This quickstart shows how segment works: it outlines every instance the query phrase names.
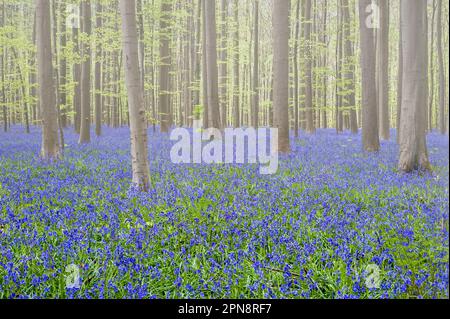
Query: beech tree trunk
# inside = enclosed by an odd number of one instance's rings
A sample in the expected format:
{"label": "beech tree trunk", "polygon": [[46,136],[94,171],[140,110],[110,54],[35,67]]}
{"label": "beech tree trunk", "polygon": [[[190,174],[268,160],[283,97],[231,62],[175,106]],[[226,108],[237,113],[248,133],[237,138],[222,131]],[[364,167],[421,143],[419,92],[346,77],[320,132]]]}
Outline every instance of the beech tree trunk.
{"label": "beech tree trunk", "polygon": [[91,111],[91,62],[91,48],[90,44],[91,26],[91,4],[90,0],[84,0],[81,5],[82,9],[82,32],[88,36],[89,38],[84,41],[82,47],[82,51],[83,61],[81,71],[81,119],[79,143],[81,144],[90,142]]}
{"label": "beech tree trunk", "polygon": [[403,43],[402,26],[402,22],[401,11],[402,1],[400,1],[399,6],[399,23],[400,27],[399,34],[399,42],[398,47],[399,45],[398,63],[397,84],[397,118],[396,116],[397,124],[397,143],[401,142],[400,141],[400,137],[401,127],[400,123],[401,115],[402,93],[403,79]]}
{"label": "beech tree trunk", "polygon": [[437,42],[438,52],[439,74],[439,129],[441,134],[446,134],[446,120],[447,118],[445,113],[446,97],[446,93],[445,68],[443,55],[442,36],[442,0],[438,0],[437,17]]}
{"label": "beech tree trunk", "polygon": [[254,0],[254,40],[253,63],[253,71],[252,92],[252,126],[257,128],[259,123],[259,0]]}
{"label": "beech tree trunk", "polygon": [[[102,97],[101,93],[102,87],[102,61],[101,63],[102,56],[102,52],[101,45],[97,44],[96,52],[95,71],[95,123],[96,135],[99,136],[102,134]],[[96,27],[99,31],[102,26],[102,7],[101,3],[97,3],[96,22]],[[98,35],[98,40],[100,39],[100,35]]]}
{"label": "beech tree trunk", "polygon": [[206,59],[207,85],[208,115],[208,127],[221,129],[222,127],[220,119],[218,85],[218,75],[217,52],[217,40],[216,17],[216,11],[215,0],[211,1],[205,0],[205,15],[206,21],[205,25],[206,31]]}
{"label": "beech tree trunk", "polygon": [[410,172],[417,169],[428,170],[431,168],[429,162],[426,141],[427,81],[427,3],[422,0],[402,0],[402,7],[401,11],[402,17],[403,57],[403,77],[401,115],[400,124],[401,128],[400,141],[400,149],[399,170],[405,172]]}
{"label": "beech tree trunk", "polygon": [[372,0],[359,0],[359,7],[360,33],[361,59],[362,83],[362,123],[363,145],[364,149],[369,152],[374,152],[378,151],[380,147],[378,127],[377,103],[376,90],[376,76],[375,72],[376,66],[376,60],[373,29],[366,23],[367,17],[366,9],[370,6]]}
{"label": "beech tree trunk", "polygon": [[299,136],[299,104],[300,100],[299,87],[299,67],[298,54],[300,38],[300,7],[301,1],[297,1],[296,8],[295,34],[294,55],[293,61],[294,65],[293,67],[294,69],[294,136],[297,137]]}
{"label": "beech tree trunk", "polygon": [[169,130],[170,123],[169,114],[169,81],[170,59],[169,36],[168,32],[169,22],[169,14],[171,10],[171,5],[169,0],[163,0],[161,4],[160,37],[160,60],[159,83],[159,100],[160,124],[160,131],[166,134]]}
{"label": "beech tree trunk", "polygon": [[390,140],[389,96],[389,0],[378,0],[380,15],[380,27],[377,33],[378,40],[377,43],[378,67],[378,92],[379,124],[380,138],[384,140]]}
{"label": "beech tree trunk", "polygon": [[308,52],[305,52],[306,56],[305,69],[305,97],[306,119],[306,133],[314,133],[315,131],[312,100],[313,99],[312,78],[312,54],[311,50],[312,46],[311,41],[311,0],[305,0],[304,5],[304,39],[306,42],[306,47]]}
{"label": "beech tree trunk", "polygon": [[274,53],[273,72],[274,70],[273,91],[274,125],[278,129],[279,143],[279,152],[284,153],[290,153],[289,126],[289,111],[288,113],[289,97],[289,22],[290,0],[273,1],[273,37]]}
{"label": "beech tree trunk", "polygon": [[240,77],[239,62],[240,58],[239,47],[240,42],[239,39],[239,10],[238,6],[239,4],[239,0],[234,0],[234,9],[233,7],[234,13],[235,26],[234,39],[234,50],[233,73],[233,109],[234,127],[241,127],[240,118]]}
{"label": "beech tree trunk", "polygon": [[[2,105],[3,118],[4,126],[4,132],[7,132],[8,128],[8,122],[6,104],[6,100],[5,79],[5,60],[6,50],[2,50],[2,52],[0,56],[0,61],[1,79],[2,83],[1,92],[1,99],[0,101]],[[5,24],[5,18],[6,20],[5,11],[5,3],[3,0],[2,5],[2,11],[0,23],[0,27],[4,28],[3,27]]]}
{"label": "beech tree trunk", "polygon": [[[73,107],[75,115],[74,116],[74,125],[76,133],[80,133],[81,119],[81,64],[76,62],[73,68],[73,79],[75,83],[73,102]],[[78,19],[71,22],[73,23],[72,27],[72,40],[74,43],[74,54],[80,54],[80,45],[79,40],[80,26],[80,22]]]}
{"label": "beech tree trunk", "polygon": [[228,105],[227,86],[227,80],[228,74],[227,70],[228,66],[227,61],[227,28],[228,4],[228,0],[221,0],[221,20],[222,25],[221,30],[221,50],[220,57],[221,55],[220,74],[220,115],[222,124],[222,128],[227,126],[227,109]]}
{"label": "beech tree trunk", "polygon": [[150,175],[148,155],[148,141],[145,117],[144,98],[141,80],[141,73],[139,67],[139,49],[136,16],[136,11],[135,0],[120,0],[120,9],[122,20],[123,56],[124,60],[125,78],[128,96],[128,102],[130,118],[131,149],[132,169],[132,183],[142,191],[147,191],[150,187]]}
{"label": "beech tree trunk", "polygon": [[36,21],[37,53],[38,75],[39,96],[40,100],[42,120],[42,144],[41,155],[44,160],[53,160],[60,157],[60,147],[58,137],[58,121],[56,104],[55,85],[53,75],[52,56],[51,31],[50,0],[36,0]]}
{"label": "beech tree trunk", "polygon": [[358,133],[358,127],[356,110],[355,87],[354,53],[351,32],[350,5],[348,0],[342,0],[343,20],[344,25],[343,29],[344,45],[344,60],[345,70],[343,73],[343,77],[345,81],[344,90],[348,92],[345,96],[345,100],[342,104],[349,109],[348,111],[350,119],[350,128],[351,132],[355,134]]}

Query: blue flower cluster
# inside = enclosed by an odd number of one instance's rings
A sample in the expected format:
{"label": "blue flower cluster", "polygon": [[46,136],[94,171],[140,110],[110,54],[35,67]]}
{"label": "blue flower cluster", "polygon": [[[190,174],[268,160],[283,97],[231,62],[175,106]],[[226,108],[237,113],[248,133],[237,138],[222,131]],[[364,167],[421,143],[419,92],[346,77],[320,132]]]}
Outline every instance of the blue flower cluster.
{"label": "blue flower cluster", "polygon": [[[64,160],[50,164],[39,160],[40,130],[34,127],[28,136],[17,126],[8,133],[0,133],[0,298],[448,298],[449,270],[449,224],[448,187],[449,159],[448,138],[434,133],[429,134],[428,144],[433,173],[400,174],[397,170],[398,147],[395,142],[384,142],[378,155],[362,152],[360,135],[338,134],[330,130],[319,130],[316,135],[292,139],[292,154],[280,157],[280,170],[274,175],[260,176],[257,165],[178,165],[171,163],[169,155],[172,144],[167,135],[149,132],[149,141],[152,189],[147,193],[140,193],[130,187],[131,176],[128,128],[104,129],[104,136],[87,145],[78,145],[76,135],[67,129]],[[74,264],[79,270],[79,285],[74,287],[67,284],[72,278],[65,268]]]}

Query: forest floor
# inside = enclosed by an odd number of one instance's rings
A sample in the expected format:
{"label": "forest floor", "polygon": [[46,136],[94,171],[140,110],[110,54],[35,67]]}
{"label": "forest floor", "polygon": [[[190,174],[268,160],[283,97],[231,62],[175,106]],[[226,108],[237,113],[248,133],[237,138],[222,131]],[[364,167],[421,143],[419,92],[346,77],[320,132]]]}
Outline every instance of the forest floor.
{"label": "forest floor", "polygon": [[[319,130],[317,134],[293,140],[293,154],[281,158],[278,174],[261,176],[257,165],[178,165],[170,163],[169,154],[172,143],[167,135],[155,134],[149,129],[153,189],[144,195],[130,189],[131,171],[128,128],[104,129],[104,137],[94,139],[89,145],[78,146],[76,134],[69,130],[65,132],[67,144],[64,159],[54,164],[43,163],[38,157],[40,149],[40,129],[34,128],[29,136],[20,127],[13,127],[10,133],[0,133],[0,298],[245,298],[449,298],[449,248],[449,160],[448,137],[433,133],[428,138],[429,155],[434,169],[433,174],[400,174],[397,170],[398,147],[395,142],[383,142],[379,154],[365,154],[361,149],[361,137],[348,133],[337,135],[334,130]],[[76,280],[74,269],[79,269],[80,287],[72,285]]]}

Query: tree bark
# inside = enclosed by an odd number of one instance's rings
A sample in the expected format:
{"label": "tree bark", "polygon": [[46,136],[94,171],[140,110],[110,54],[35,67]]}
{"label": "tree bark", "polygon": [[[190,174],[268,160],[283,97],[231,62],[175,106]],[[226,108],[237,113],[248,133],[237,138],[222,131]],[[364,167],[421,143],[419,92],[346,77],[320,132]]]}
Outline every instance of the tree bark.
{"label": "tree bark", "polygon": [[163,0],[161,4],[160,37],[160,61],[159,84],[159,97],[160,127],[160,132],[167,133],[169,130],[170,123],[169,114],[169,80],[170,58],[169,37],[168,33],[169,23],[169,19],[171,8],[171,4],[169,0]]}
{"label": "tree bark", "polygon": [[[1,80],[2,81],[1,94],[2,99],[1,100],[3,115],[4,132],[7,132],[8,128],[8,120],[7,115],[6,100],[5,79],[5,60],[6,50],[2,50],[0,57]],[[4,27],[6,18],[5,11],[5,4],[4,0],[2,2],[2,11],[0,23],[0,27]]]}
{"label": "tree bark", "polygon": [[[81,119],[81,64],[77,61],[73,68],[73,79],[75,83],[73,102],[73,107],[75,115],[74,116],[74,125],[76,133],[80,133]],[[73,21],[72,30],[72,40],[74,43],[74,55],[81,55],[79,36],[80,30],[80,22],[78,19],[75,21]]]}
{"label": "tree bark", "polygon": [[81,71],[81,119],[79,143],[81,144],[90,142],[91,111],[91,48],[90,44],[91,28],[91,4],[90,0],[83,0],[82,5],[82,10],[81,14],[83,19],[82,24],[82,32],[89,38],[83,42],[82,51],[83,61]]}
{"label": "tree bark", "polygon": [[358,127],[356,110],[355,87],[355,79],[354,60],[353,43],[351,33],[351,28],[350,5],[348,0],[342,0],[343,20],[344,25],[343,29],[344,47],[344,61],[345,69],[343,73],[344,83],[344,91],[349,93],[345,94],[345,99],[342,104],[348,109],[350,120],[350,129],[352,133],[357,134],[358,132]]}
{"label": "tree bark", "polygon": [[253,70],[252,93],[252,126],[257,129],[259,122],[259,0],[254,0],[254,37],[253,66]]}
{"label": "tree bark", "polygon": [[234,37],[234,52],[233,75],[233,116],[234,120],[233,122],[235,127],[241,127],[240,116],[240,70],[239,66],[240,58],[239,45],[240,47],[239,34],[239,10],[238,6],[239,4],[239,0],[234,0],[234,9],[233,7],[234,13],[235,26]]}
{"label": "tree bark", "polygon": [[402,17],[403,53],[403,90],[402,99],[400,147],[399,170],[405,172],[410,172],[416,169],[427,170],[431,168],[429,163],[426,142],[426,122],[427,98],[426,94],[427,80],[427,11],[427,2],[420,0],[402,0],[402,7],[401,11]]}
{"label": "tree bark", "polygon": [[150,175],[148,155],[148,141],[145,117],[144,98],[141,80],[141,73],[139,67],[139,50],[136,17],[136,9],[135,0],[120,0],[120,10],[122,18],[122,30],[125,79],[127,88],[130,119],[131,149],[132,169],[132,183],[142,191],[147,191],[150,187]]}
{"label": "tree bark", "polygon": [[295,31],[295,35],[294,56],[293,60],[294,66],[293,65],[294,71],[294,136],[297,137],[299,136],[299,104],[300,100],[299,87],[299,66],[298,55],[300,36],[300,5],[302,1],[298,0],[296,6],[296,12]]}
{"label": "tree bark", "polygon": [[[101,136],[102,132],[102,91],[101,93],[102,87],[102,53],[101,44],[97,43],[96,53],[95,70],[95,124],[96,136]],[[102,27],[102,5],[99,1],[97,4],[96,17],[96,27],[98,32]],[[97,34],[97,41],[100,42],[101,34]]]}
{"label": "tree bark", "polygon": [[273,90],[274,120],[274,126],[278,129],[279,143],[278,141],[279,152],[284,153],[290,153],[289,126],[289,114],[288,110],[289,88],[289,22],[290,0],[283,1],[273,1],[273,34],[274,56],[273,67],[274,71]]}
{"label": "tree bark", "polygon": [[366,22],[367,16],[366,9],[371,5],[371,0],[359,0],[359,7],[360,31],[361,60],[362,82],[362,123],[363,145],[364,149],[369,152],[375,152],[379,150],[380,146],[379,140],[377,108],[376,87],[376,75],[375,77],[376,60],[374,42],[374,35],[373,30]]}
{"label": "tree bark", "polygon": [[380,138],[384,140],[390,140],[389,95],[389,0],[378,0],[380,16],[380,27],[377,33],[378,39],[377,43],[378,67],[378,92],[379,124]]}
{"label": "tree bark", "polygon": [[399,6],[399,23],[400,27],[399,34],[399,41],[398,48],[399,46],[398,62],[397,85],[397,119],[396,117],[397,123],[397,143],[400,143],[400,139],[401,127],[400,123],[401,117],[402,94],[403,80],[403,45],[402,24],[401,9],[402,5],[402,1],[400,1]]}
{"label": "tree bark", "polygon": [[442,0],[438,0],[437,17],[437,42],[438,52],[439,74],[439,129],[441,134],[446,134],[446,120],[447,118],[445,113],[446,97],[446,91],[445,70],[443,54],[442,37]]}
{"label": "tree bark", "polygon": [[221,129],[222,127],[220,119],[218,87],[218,76],[217,53],[216,9],[215,2],[206,0],[205,3],[205,12],[206,22],[205,26],[206,30],[206,65],[208,84],[207,94],[208,104],[208,128],[214,128]]}
{"label": "tree bark", "polygon": [[304,3],[304,32],[307,50],[309,52],[305,52],[306,56],[305,69],[305,97],[306,119],[306,132],[311,134],[315,132],[315,128],[313,114],[313,106],[312,102],[313,97],[312,76],[312,53],[311,51],[312,47],[311,40],[311,0],[305,0]]}
{"label": "tree bark", "polygon": [[36,0],[37,51],[38,73],[39,96],[42,114],[42,144],[41,155],[44,160],[52,160],[60,158],[60,147],[58,139],[58,122],[56,105],[55,86],[53,75],[51,35],[51,25],[50,0]]}
{"label": "tree bark", "polygon": [[227,87],[227,80],[228,74],[227,70],[228,66],[227,57],[227,22],[228,4],[228,0],[221,0],[221,9],[222,11],[221,20],[222,25],[221,30],[221,50],[220,79],[221,83],[220,88],[220,114],[222,123],[222,127],[227,127],[227,108],[228,104]]}

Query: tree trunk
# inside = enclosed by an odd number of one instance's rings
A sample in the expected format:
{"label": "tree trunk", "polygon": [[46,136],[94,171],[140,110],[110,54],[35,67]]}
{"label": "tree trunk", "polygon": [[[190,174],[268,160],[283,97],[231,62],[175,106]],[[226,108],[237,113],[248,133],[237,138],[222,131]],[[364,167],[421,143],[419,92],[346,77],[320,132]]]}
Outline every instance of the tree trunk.
{"label": "tree trunk", "polygon": [[441,134],[446,134],[446,116],[445,112],[446,98],[446,91],[445,70],[443,54],[442,37],[442,0],[438,0],[437,25],[437,42],[438,52],[439,74],[439,129]]}
{"label": "tree trunk", "polygon": [[429,163],[426,142],[426,122],[427,98],[426,94],[427,80],[427,3],[422,0],[402,0],[402,7],[401,11],[402,17],[403,53],[403,93],[401,117],[400,153],[399,166],[400,171],[406,172],[410,172],[416,169],[427,170],[431,168]]}
{"label": "tree trunk", "polygon": [[305,97],[306,119],[306,133],[315,133],[315,128],[313,116],[313,109],[312,100],[313,96],[312,79],[312,55],[311,48],[312,50],[311,27],[311,0],[305,0],[304,3],[304,32],[307,50],[309,52],[305,52],[306,56],[305,69]]}
{"label": "tree trunk", "polygon": [[82,32],[87,35],[88,38],[83,42],[82,51],[83,60],[81,74],[81,119],[79,143],[81,144],[90,142],[91,109],[91,97],[90,93],[91,83],[91,49],[90,45],[91,27],[91,4],[90,0],[84,0],[81,5],[82,7]]}
{"label": "tree trunk", "polygon": [[[324,48],[323,59],[323,66],[327,67],[328,55],[327,28],[328,3],[328,1],[324,0],[323,5],[324,8],[323,13],[323,44]],[[323,76],[323,81],[322,79],[323,85],[322,84],[323,90],[323,103],[322,107],[324,108],[322,118],[322,127],[327,129],[328,125],[327,110],[328,103],[327,94],[328,86],[327,88],[328,80],[328,76],[326,72]]]}
{"label": "tree trunk", "polygon": [[150,175],[148,155],[148,141],[145,117],[144,98],[141,80],[141,73],[139,67],[139,55],[135,0],[120,0],[120,10],[122,18],[122,27],[123,47],[125,78],[127,88],[130,119],[131,149],[133,184],[142,191],[147,191],[150,187]]}
{"label": "tree trunk", "polygon": [[362,124],[363,146],[366,151],[375,152],[379,150],[380,146],[379,140],[376,89],[376,75],[375,77],[376,60],[374,44],[374,35],[373,30],[366,22],[367,16],[366,9],[371,5],[371,0],[359,0],[359,7],[360,31],[361,60],[362,82]]}
{"label": "tree trunk", "polygon": [[[5,60],[6,50],[2,50],[0,57],[1,80],[2,81],[1,94],[2,99],[0,101],[2,105],[3,117],[4,128],[4,132],[7,132],[8,128],[8,121],[7,117],[6,100],[5,79]],[[2,11],[0,23],[0,27],[3,28],[5,24],[5,18],[6,20],[5,11],[5,3],[6,2],[2,1]]]}
{"label": "tree trunk", "polygon": [[241,127],[240,116],[240,75],[239,64],[240,60],[239,45],[240,44],[239,37],[239,11],[238,7],[239,3],[239,0],[234,0],[234,20],[235,24],[234,41],[234,52],[233,75],[233,109],[234,127]]}
{"label": "tree trunk", "polygon": [[278,146],[281,153],[290,153],[289,126],[289,114],[288,110],[289,100],[288,102],[289,94],[289,22],[290,0],[283,1],[273,1],[273,34],[274,56],[273,67],[274,71],[273,90],[274,125],[278,130],[279,141]]}
{"label": "tree trunk", "polygon": [[[75,83],[73,102],[74,114],[75,112],[74,121],[75,131],[80,134],[81,118],[81,64],[77,62],[73,68],[73,79]],[[78,19],[71,22],[73,23],[72,27],[72,40],[74,43],[74,54],[81,55],[79,36],[80,30],[79,31],[80,26],[80,22]]]}
{"label": "tree trunk", "polygon": [[380,16],[380,27],[377,33],[378,39],[377,43],[378,67],[378,92],[379,124],[380,138],[384,140],[390,140],[389,95],[389,0],[378,0]]}
{"label": "tree trunk", "polygon": [[221,53],[220,76],[221,85],[220,88],[220,108],[221,112],[220,114],[222,123],[222,127],[227,127],[227,108],[228,104],[227,87],[227,69],[228,65],[227,60],[227,22],[228,4],[228,0],[221,0],[221,7],[222,13],[221,18],[222,22],[221,33]]}
{"label": "tree trunk", "polygon": [[342,2],[343,1],[339,0],[338,5],[338,9],[337,18],[338,22],[337,33],[336,56],[336,88],[335,97],[335,115],[336,129],[337,133],[342,132],[343,130],[343,123],[342,100],[342,53],[343,31],[342,24],[343,26],[342,19],[343,19],[342,14]]}
{"label": "tree trunk", "polygon": [[428,106],[428,117],[427,115],[428,122],[427,126],[428,124],[427,130],[431,132],[432,130],[433,105],[434,103],[434,67],[434,30],[435,22],[436,4],[436,0],[433,0],[432,7],[433,5],[432,13],[432,17],[430,25],[431,25],[431,32],[430,47],[431,45],[430,52],[430,72],[429,70],[430,84],[429,99]]}
{"label": "tree trunk", "polygon": [[211,1],[205,0],[205,12],[206,22],[205,26],[206,30],[206,66],[208,83],[207,87],[208,111],[208,128],[214,128],[221,129],[222,127],[220,119],[218,87],[218,76],[217,53],[216,16],[215,1]]}
{"label": "tree trunk", "polygon": [[[61,117],[60,115],[61,121],[61,125],[63,128],[67,127],[67,91],[66,87],[67,79],[67,62],[65,54],[62,54],[60,61],[60,87],[61,85],[60,94],[60,101]],[[60,9],[62,16],[60,19],[60,31],[61,35],[60,42],[61,50],[65,50],[67,45],[67,32],[66,27],[67,23],[66,18],[66,4],[62,1],[60,4]]]}
{"label": "tree trunk", "polygon": [[299,104],[300,100],[299,91],[299,66],[298,55],[300,36],[300,5],[301,1],[299,0],[297,1],[296,10],[295,33],[294,56],[293,60],[294,66],[293,65],[294,70],[294,136],[297,137],[299,136]]}
{"label": "tree trunk", "polygon": [[399,41],[398,48],[399,46],[398,62],[397,85],[397,119],[396,117],[397,123],[397,143],[400,143],[400,137],[401,127],[400,123],[401,117],[402,93],[403,81],[403,49],[402,20],[401,13],[402,1],[400,1],[399,6],[399,26],[400,24],[399,33]]}
{"label": "tree trunk", "polygon": [[160,127],[160,131],[164,133],[168,133],[170,124],[169,113],[169,76],[170,62],[169,33],[169,18],[171,9],[171,3],[167,0],[163,0],[161,4],[160,37],[160,61],[159,84],[159,97]]}
{"label": "tree trunk", "polygon": [[60,157],[60,147],[58,139],[58,122],[56,105],[55,86],[53,75],[51,36],[51,25],[50,4],[50,0],[36,0],[37,51],[38,73],[39,96],[42,113],[42,146],[41,155],[44,160],[53,160]]}
{"label": "tree trunk", "polygon": [[[102,132],[102,91],[101,93],[102,87],[102,52],[101,45],[97,44],[96,52],[95,71],[95,120],[96,136],[101,136]],[[101,3],[97,3],[96,22],[96,27],[99,31],[102,27],[102,7]],[[97,41],[100,42],[101,35],[99,33],[97,36]]]}
{"label": "tree trunk", "polygon": [[344,61],[345,69],[343,73],[344,83],[344,91],[348,92],[345,96],[345,101],[343,101],[343,105],[349,110],[350,121],[349,125],[352,133],[357,134],[358,132],[358,128],[356,111],[355,88],[355,79],[354,60],[353,43],[351,33],[351,22],[349,2],[348,0],[342,0],[343,20],[344,25],[343,29],[344,47]]}
{"label": "tree trunk", "polygon": [[253,67],[252,95],[252,126],[257,128],[259,123],[259,0],[254,0],[254,38]]}

